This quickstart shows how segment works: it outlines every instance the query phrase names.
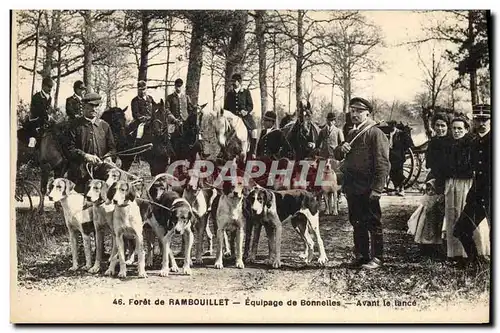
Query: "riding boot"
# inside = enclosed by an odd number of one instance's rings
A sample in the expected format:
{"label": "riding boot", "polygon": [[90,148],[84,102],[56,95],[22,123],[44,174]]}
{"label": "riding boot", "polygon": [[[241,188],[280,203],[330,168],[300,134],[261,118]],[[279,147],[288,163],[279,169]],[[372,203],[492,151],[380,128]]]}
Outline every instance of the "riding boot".
{"label": "riding boot", "polygon": [[256,138],[250,138],[250,147],[249,154],[251,155],[255,155],[256,152],[257,140]]}

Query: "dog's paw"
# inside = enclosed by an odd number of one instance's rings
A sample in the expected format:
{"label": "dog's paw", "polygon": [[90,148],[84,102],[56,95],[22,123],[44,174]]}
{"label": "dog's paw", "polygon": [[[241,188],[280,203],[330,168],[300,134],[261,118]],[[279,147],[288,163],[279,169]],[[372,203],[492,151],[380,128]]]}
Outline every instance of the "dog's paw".
{"label": "dog's paw", "polygon": [[178,266],[177,265],[173,265],[170,270],[173,272],[178,273],[180,271]]}
{"label": "dog's paw", "polygon": [[223,269],[223,265],[222,261],[216,261],[214,265],[215,268],[218,269]]}
{"label": "dog's paw", "polygon": [[239,258],[236,262],[235,266],[240,269],[243,269],[245,267],[243,261],[240,259]]}
{"label": "dog's paw", "polygon": [[147,278],[148,276],[146,272],[145,271],[141,271],[138,273],[138,277],[141,278]]}
{"label": "dog's paw", "polygon": [[322,255],[324,256],[320,256],[318,259],[318,263],[321,265],[325,265],[328,260],[329,259],[325,256],[327,255]]}
{"label": "dog's paw", "polygon": [[115,271],[111,269],[107,269],[104,274],[106,275],[104,276],[113,276],[115,272],[113,272]]}
{"label": "dog's paw", "polygon": [[126,278],[126,271],[121,271],[118,273],[118,277],[121,278]]}
{"label": "dog's paw", "polygon": [[163,269],[159,271],[159,275],[162,277],[166,277],[169,276],[169,270],[167,269]]}
{"label": "dog's paw", "polygon": [[74,271],[78,270],[78,266],[73,265],[70,269],[69,267],[69,271]]}
{"label": "dog's paw", "polygon": [[91,273],[98,273],[100,270],[100,265],[96,265],[98,264],[95,265],[88,270],[90,274]]}
{"label": "dog's paw", "polygon": [[90,264],[88,265],[84,265],[86,266],[82,267],[82,270],[89,271],[92,267]]}
{"label": "dog's paw", "polygon": [[305,263],[311,263],[313,261],[314,257],[314,252],[312,251],[311,250],[308,256],[305,261],[307,262]]}
{"label": "dog's paw", "polygon": [[231,251],[225,251],[224,254],[225,259],[226,258],[230,258],[232,254]]}
{"label": "dog's paw", "polygon": [[272,261],[272,267],[275,268],[280,268],[282,264],[280,260],[276,259]]}
{"label": "dog's paw", "polygon": [[148,267],[152,267],[153,265],[153,260],[152,258],[148,258],[146,261],[146,266]]}
{"label": "dog's paw", "polygon": [[128,259],[125,263],[127,265],[132,265],[133,264],[135,260],[134,259],[136,258],[132,258]]}
{"label": "dog's paw", "polygon": [[194,263],[194,264],[199,265],[203,265],[203,259],[201,258],[195,258]]}
{"label": "dog's paw", "polygon": [[191,275],[192,271],[191,273],[191,268],[188,266],[183,266],[183,274],[187,275]]}
{"label": "dog's paw", "polygon": [[251,264],[255,263],[256,261],[256,260],[255,256],[250,256],[246,258],[245,261],[246,263]]}
{"label": "dog's paw", "polygon": [[301,259],[305,259],[308,258],[308,252],[304,252],[304,253],[299,254],[299,258]]}

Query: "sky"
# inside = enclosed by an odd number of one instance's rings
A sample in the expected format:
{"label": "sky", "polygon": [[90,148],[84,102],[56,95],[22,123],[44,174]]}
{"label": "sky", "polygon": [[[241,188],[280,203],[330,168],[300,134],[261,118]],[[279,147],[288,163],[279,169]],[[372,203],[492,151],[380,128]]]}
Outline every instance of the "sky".
{"label": "sky", "polygon": [[[422,71],[416,52],[407,46],[396,46],[406,41],[419,39],[424,33],[422,26],[429,25],[431,19],[436,17],[435,13],[428,13],[424,14],[407,11],[378,11],[364,11],[365,16],[376,25],[380,27],[387,47],[377,50],[379,58],[384,64],[384,72],[371,74],[365,79],[354,85],[354,94],[368,98],[376,98],[384,100],[390,104],[394,100],[411,102],[415,94],[424,90],[422,82]],[[19,69],[17,78],[18,98],[29,102],[31,90],[31,74]],[[219,102],[212,106],[210,79],[208,75],[203,75],[200,84],[199,103],[209,102],[209,107],[217,109],[221,106]],[[81,78],[82,73],[78,73],[63,79],[60,91],[60,107],[64,109],[64,100],[73,93],[72,87],[74,81]],[[129,106],[130,113],[130,102],[137,92],[135,88],[131,88],[120,95],[118,99],[118,106],[123,108]],[[164,77],[165,66],[159,66],[148,69],[148,77],[159,79]],[[255,115],[261,115],[259,89],[253,89],[252,93]],[[317,97],[323,96],[329,100],[331,95],[331,88],[315,85],[314,90]],[[173,65],[177,68],[178,75],[186,82],[187,60]],[[164,97],[164,89],[149,89],[148,93],[157,101]],[[342,107],[342,99],[340,90],[335,91],[334,105],[339,111]],[[283,89],[280,93],[280,102],[288,106],[288,89]],[[430,54],[430,43],[421,47],[421,54],[425,61]],[[130,79],[131,86],[135,83],[136,70]],[[304,85],[310,85],[309,76],[304,76]],[[436,49],[438,53],[442,52],[444,46],[436,45]],[[186,58],[185,50],[177,50],[176,52]],[[164,52],[158,58],[152,61],[164,61]],[[40,80],[36,84],[36,91],[40,89]],[[292,94],[292,101],[296,98]]]}

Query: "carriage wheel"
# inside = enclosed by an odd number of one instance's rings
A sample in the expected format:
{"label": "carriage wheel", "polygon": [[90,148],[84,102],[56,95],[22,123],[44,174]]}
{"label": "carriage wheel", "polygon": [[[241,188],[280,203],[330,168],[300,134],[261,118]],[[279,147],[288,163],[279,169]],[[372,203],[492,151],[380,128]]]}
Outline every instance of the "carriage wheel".
{"label": "carriage wheel", "polygon": [[411,148],[409,148],[406,154],[406,159],[403,167],[405,179],[403,183],[404,188],[407,189],[411,187],[415,183],[418,178],[419,174],[418,170],[420,170],[420,162],[413,152]]}
{"label": "carriage wheel", "polygon": [[[29,181],[17,179],[16,182],[15,197],[16,201],[29,204],[29,210],[33,211],[35,209],[41,209],[41,193],[38,187],[33,183]],[[36,197],[40,198],[37,205],[34,199]]]}

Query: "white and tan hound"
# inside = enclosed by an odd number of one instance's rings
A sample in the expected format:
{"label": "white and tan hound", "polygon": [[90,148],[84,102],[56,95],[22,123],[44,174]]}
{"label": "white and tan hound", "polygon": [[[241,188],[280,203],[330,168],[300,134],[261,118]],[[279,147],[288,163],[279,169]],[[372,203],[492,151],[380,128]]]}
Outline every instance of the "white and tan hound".
{"label": "white and tan hound", "polygon": [[64,218],[68,230],[72,256],[72,265],[70,271],[78,270],[78,255],[77,234],[80,233],[83,241],[86,265],[82,268],[88,271],[91,267],[91,244],[90,235],[94,230],[91,209],[84,209],[85,200],[83,195],[74,191],[75,184],[71,181],[65,178],[57,178],[48,183],[48,197],[50,201],[56,202],[60,202],[63,210]]}

